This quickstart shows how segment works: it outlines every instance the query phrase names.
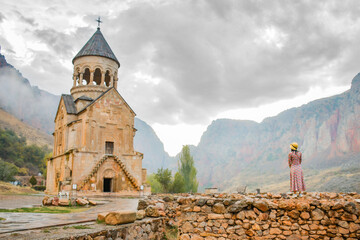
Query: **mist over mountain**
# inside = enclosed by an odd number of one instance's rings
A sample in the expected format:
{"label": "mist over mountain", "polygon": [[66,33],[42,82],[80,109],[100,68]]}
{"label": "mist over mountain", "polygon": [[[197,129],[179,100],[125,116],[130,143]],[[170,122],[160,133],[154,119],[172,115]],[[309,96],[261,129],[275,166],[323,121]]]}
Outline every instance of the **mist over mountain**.
{"label": "mist over mountain", "polygon": [[[310,190],[332,190],[339,188],[336,183],[342,183],[343,189],[360,191],[360,126],[360,73],[353,79],[351,89],[339,95],[314,101],[300,107],[287,110],[274,117],[268,118],[260,123],[245,121],[225,119],[219,119],[212,122],[203,135],[199,144],[193,151],[194,157],[198,171],[199,182],[202,187],[219,187],[223,190],[233,191],[239,186],[245,185],[256,188],[287,191],[288,187],[289,170],[287,162],[287,158],[290,143],[295,141],[299,143],[300,149],[303,153],[303,166]],[[282,181],[285,185],[280,188],[274,187]]]}
{"label": "mist over mountain", "polygon": [[12,114],[19,119],[34,127],[42,130],[50,134],[54,131],[54,119],[57,108],[57,106],[60,96],[57,96],[42,90],[35,86],[31,86],[29,80],[23,77],[19,71],[11,65],[7,63],[5,57],[0,54],[0,83],[2,87],[0,89],[0,107]]}

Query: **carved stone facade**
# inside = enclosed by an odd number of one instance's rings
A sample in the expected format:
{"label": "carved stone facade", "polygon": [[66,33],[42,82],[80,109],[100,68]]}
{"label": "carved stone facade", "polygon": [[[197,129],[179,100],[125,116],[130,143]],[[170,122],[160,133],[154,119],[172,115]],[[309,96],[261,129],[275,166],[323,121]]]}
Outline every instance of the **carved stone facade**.
{"label": "carved stone facade", "polygon": [[[83,193],[96,193],[111,192],[126,195],[138,195],[145,185],[146,177],[146,169],[142,168],[143,154],[135,151],[133,147],[133,139],[135,135],[134,121],[135,113],[122,97],[116,89],[118,80],[117,73],[120,65],[99,29],[73,59],[74,68],[73,83],[70,95],[62,94],[55,120],[54,143],[53,157],[47,161],[47,193],[52,194],[62,191],[70,191],[74,188]],[[149,188],[145,187],[145,192],[149,192]]]}

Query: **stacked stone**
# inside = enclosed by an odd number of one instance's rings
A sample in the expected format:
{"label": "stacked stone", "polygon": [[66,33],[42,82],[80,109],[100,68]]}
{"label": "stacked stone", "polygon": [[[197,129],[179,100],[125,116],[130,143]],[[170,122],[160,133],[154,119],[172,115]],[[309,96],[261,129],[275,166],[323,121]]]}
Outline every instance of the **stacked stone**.
{"label": "stacked stone", "polygon": [[179,239],[288,239],[360,239],[359,199],[360,195],[352,194],[320,193],[312,193],[300,198],[292,198],[288,195],[275,195],[269,194],[259,195],[219,194],[210,196],[200,195],[176,196],[171,195],[157,199],[153,197],[139,202],[139,209],[144,212],[144,216],[151,217],[164,216],[167,223],[179,227]]}

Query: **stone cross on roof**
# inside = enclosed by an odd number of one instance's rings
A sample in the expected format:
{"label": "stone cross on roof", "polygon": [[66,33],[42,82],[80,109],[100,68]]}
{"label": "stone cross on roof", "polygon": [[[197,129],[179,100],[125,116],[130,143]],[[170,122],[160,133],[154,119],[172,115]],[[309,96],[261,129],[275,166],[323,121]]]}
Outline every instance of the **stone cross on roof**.
{"label": "stone cross on roof", "polygon": [[101,18],[100,20],[100,15],[97,20],[94,20],[98,22],[98,29],[100,29],[100,23],[102,23]]}

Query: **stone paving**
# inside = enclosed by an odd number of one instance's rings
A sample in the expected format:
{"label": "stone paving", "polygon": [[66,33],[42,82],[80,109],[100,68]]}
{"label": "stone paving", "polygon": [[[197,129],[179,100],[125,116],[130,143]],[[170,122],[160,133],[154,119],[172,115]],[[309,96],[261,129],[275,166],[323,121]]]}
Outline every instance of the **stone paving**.
{"label": "stone paving", "polygon": [[[138,202],[138,199],[134,198],[128,198],[110,197],[108,198],[96,198],[95,201],[105,202],[103,205],[99,205],[83,212],[75,213],[56,214],[42,213],[12,213],[0,212],[0,218],[5,218],[6,220],[0,222],[0,238],[2,233],[43,227],[52,226],[71,224],[79,222],[95,221],[98,213],[103,212],[122,210],[136,210]],[[39,205],[43,197],[39,196],[6,195],[0,197],[0,208],[10,208],[31,207],[34,205]],[[10,201],[13,201],[12,205]]]}

